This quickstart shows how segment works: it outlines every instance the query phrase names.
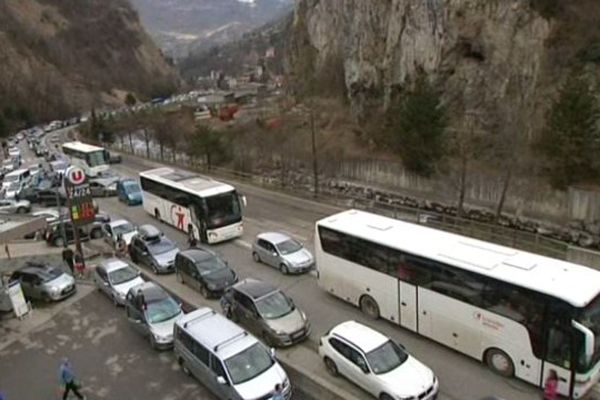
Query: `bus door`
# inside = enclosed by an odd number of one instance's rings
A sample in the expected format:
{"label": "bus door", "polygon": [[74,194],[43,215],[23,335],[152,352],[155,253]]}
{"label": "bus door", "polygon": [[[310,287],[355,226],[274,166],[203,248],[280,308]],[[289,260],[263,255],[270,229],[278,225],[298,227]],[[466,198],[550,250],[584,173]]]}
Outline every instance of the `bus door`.
{"label": "bus door", "polygon": [[399,303],[400,325],[403,327],[415,332],[417,331],[417,290],[416,286],[398,279],[399,300],[400,304]]}
{"label": "bus door", "polygon": [[548,308],[548,314],[546,336],[546,353],[540,385],[544,384],[546,378],[549,374],[550,370],[555,370],[558,376],[558,390],[560,394],[567,396],[569,391],[571,375],[571,368],[576,368],[571,363],[572,337],[573,331],[571,327],[571,314],[566,306],[558,303],[551,302]]}

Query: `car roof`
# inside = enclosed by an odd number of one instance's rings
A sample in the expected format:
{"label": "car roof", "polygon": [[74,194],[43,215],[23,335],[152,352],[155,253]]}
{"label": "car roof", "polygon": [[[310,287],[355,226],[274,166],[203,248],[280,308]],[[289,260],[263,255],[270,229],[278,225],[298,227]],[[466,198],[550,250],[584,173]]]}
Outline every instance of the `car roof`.
{"label": "car roof", "polygon": [[140,237],[145,240],[146,239],[151,237],[154,238],[158,236],[162,236],[162,232],[157,228],[154,226],[150,224],[147,224],[140,226],[138,230]]}
{"label": "car roof", "polygon": [[157,300],[161,300],[168,297],[171,297],[162,287],[153,282],[147,281],[131,288],[130,290],[137,294],[137,293],[142,292],[146,303],[150,303]]}
{"label": "car roof", "polygon": [[241,327],[210,308],[204,307],[187,314],[175,323],[196,340],[216,354],[220,359],[226,359],[236,354],[257,343],[258,340]]}
{"label": "car roof", "polygon": [[279,290],[274,286],[269,283],[255,279],[251,278],[247,278],[242,281],[237,283],[233,287],[238,291],[245,294],[255,300],[268,294]]}
{"label": "car roof", "polygon": [[208,249],[199,248],[190,249],[184,250],[179,253],[195,262],[201,261],[215,257],[216,253]]}
{"label": "car roof", "polygon": [[31,262],[26,262],[21,268],[16,271],[29,273],[31,274],[42,275],[52,269],[57,269],[57,267],[50,265],[38,263]]}
{"label": "car roof", "polygon": [[130,266],[128,263],[120,259],[116,258],[109,258],[111,259],[104,260],[101,264],[104,268],[107,273]]}
{"label": "car roof", "polygon": [[333,335],[338,336],[350,342],[360,349],[365,353],[367,353],[379,347],[389,340],[389,338],[377,331],[367,326],[355,321],[346,321],[334,327],[330,332]]}
{"label": "car roof", "polygon": [[108,223],[111,228],[117,226],[126,224],[130,224],[133,225],[131,222],[125,219],[116,219],[118,220],[113,220],[109,222]]}
{"label": "car roof", "polygon": [[274,244],[277,244],[288,240],[292,238],[291,237],[285,234],[277,232],[265,232],[257,235],[257,238],[266,240]]}

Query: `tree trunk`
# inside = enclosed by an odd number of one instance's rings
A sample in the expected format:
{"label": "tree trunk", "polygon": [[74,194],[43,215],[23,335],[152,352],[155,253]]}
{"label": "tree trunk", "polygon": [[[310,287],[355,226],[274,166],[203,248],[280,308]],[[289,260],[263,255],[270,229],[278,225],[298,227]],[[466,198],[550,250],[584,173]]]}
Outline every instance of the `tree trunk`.
{"label": "tree trunk", "polygon": [[128,131],[128,135],[130,148],[131,153],[135,152],[134,151],[132,137],[131,131]]}
{"label": "tree trunk", "polygon": [[149,135],[146,129],[144,129],[144,138],[146,146],[146,158],[150,159],[150,149],[149,144],[150,140]]}
{"label": "tree trunk", "polygon": [[506,173],[504,177],[502,189],[500,198],[497,207],[495,217],[495,221],[497,224],[500,219],[504,205],[506,197],[507,192],[511,182],[512,174],[512,163],[507,169]]}
{"label": "tree trunk", "polygon": [[467,172],[468,164],[468,160],[466,155],[463,155],[461,162],[460,181],[458,205],[457,206],[457,212],[459,217],[464,217],[465,212],[464,209],[464,201],[466,189]]}
{"label": "tree trunk", "polygon": [[319,186],[318,175],[318,163],[316,141],[316,131],[314,111],[314,106],[311,100],[310,107],[310,123],[311,131],[312,153],[313,174],[314,192],[314,197],[318,197]]}
{"label": "tree trunk", "polygon": [[159,141],[160,156],[160,160],[163,161],[164,161],[164,146],[162,141]]}

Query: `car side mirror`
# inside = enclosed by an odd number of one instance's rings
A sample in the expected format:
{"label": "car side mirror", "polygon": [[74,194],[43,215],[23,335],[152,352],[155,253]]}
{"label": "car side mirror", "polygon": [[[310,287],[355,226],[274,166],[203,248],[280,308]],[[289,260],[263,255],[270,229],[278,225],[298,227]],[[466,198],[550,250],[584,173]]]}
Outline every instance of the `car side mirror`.
{"label": "car side mirror", "polygon": [[273,256],[277,256],[277,252],[273,251],[272,254]]}
{"label": "car side mirror", "polygon": [[274,358],[276,357],[276,353],[275,348],[271,347],[269,351],[271,356]]}
{"label": "car side mirror", "polygon": [[226,379],[222,376],[218,376],[217,379],[217,383],[220,385],[227,385],[227,383]]}

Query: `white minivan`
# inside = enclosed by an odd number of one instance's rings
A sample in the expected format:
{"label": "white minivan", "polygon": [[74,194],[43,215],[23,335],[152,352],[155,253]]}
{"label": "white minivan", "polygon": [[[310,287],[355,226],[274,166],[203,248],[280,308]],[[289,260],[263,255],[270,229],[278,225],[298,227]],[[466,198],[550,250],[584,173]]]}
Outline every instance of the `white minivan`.
{"label": "white minivan", "polygon": [[9,173],[4,176],[2,184],[2,189],[4,190],[11,186],[15,183],[18,183],[22,185],[26,185],[30,182],[31,173],[29,169],[19,169]]}
{"label": "white minivan", "polygon": [[174,334],[174,348],[176,357],[184,372],[194,376],[219,399],[242,400],[269,399],[274,393],[276,385],[281,386],[285,399],[291,399],[292,388],[286,373],[274,356],[274,350],[266,347],[255,337],[236,324],[210,308],[201,308],[186,315],[175,323]]}

